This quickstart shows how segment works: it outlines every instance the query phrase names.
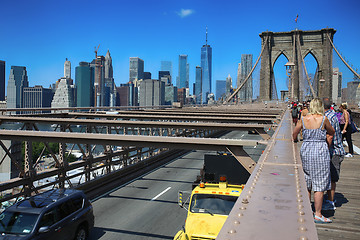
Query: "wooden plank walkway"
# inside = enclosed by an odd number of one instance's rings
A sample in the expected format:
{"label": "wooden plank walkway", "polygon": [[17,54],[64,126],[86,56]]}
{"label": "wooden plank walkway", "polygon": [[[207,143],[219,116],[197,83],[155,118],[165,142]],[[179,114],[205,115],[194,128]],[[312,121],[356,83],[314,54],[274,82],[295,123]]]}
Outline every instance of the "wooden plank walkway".
{"label": "wooden plank walkway", "polygon": [[[360,155],[356,154],[353,158],[345,158],[341,166],[340,180],[337,185],[335,198],[337,202],[337,209],[334,211],[323,211],[323,215],[332,219],[334,223],[326,224],[316,224],[319,239],[322,240],[359,240],[360,238]],[[356,133],[352,135],[354,145],[360,148],[360,133]],[[346,146],[345,150],[347,150]]]}

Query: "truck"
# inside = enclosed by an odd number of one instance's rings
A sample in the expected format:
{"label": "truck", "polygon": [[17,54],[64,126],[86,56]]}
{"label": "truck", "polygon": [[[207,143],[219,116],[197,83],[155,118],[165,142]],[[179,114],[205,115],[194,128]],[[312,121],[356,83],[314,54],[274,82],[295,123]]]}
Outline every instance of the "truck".
{"label": "truck", "polygon": [[204,239],[208,240],[215,239],[220,231],[234,205],[241,193],[250,175],[250,173],[230,154],[219,153],[216,155],[205,154],[204,159],[204,165],[199,175],[193,184],[193,192],[179,191],[178,198],[178,204],[187,211],[187,216],[184,227],[175,235],[174,240],[199,240]]}

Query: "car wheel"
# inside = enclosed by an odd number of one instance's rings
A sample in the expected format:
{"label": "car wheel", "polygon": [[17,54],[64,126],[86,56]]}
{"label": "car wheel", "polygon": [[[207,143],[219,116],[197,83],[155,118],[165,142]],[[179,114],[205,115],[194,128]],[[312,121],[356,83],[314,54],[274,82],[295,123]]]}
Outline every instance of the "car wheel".
{"label": "car wheel", "polygon": [[75,239],[76,240],[86,240],[88,236],[87,230],[83,224],[81,227],[80,225],[76,232]]}

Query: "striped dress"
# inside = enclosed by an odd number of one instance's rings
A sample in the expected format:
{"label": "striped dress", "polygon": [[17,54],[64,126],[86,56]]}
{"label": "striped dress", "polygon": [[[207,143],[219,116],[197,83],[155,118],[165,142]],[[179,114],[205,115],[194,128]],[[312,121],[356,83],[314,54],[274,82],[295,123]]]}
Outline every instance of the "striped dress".
{"label": "striped dress", "polygon": [[323,118],[320,128],[316,129],[306,129],[302,118],[303,130],[303,143],[301,147],[300,154],[301,158],[307,186],[308,190],[319,191],[325,191],[330,189],[331,180],[330,177],[330,156],[328,146],[326,142],[326,130],[322,128],[324,123],[325,117]]}

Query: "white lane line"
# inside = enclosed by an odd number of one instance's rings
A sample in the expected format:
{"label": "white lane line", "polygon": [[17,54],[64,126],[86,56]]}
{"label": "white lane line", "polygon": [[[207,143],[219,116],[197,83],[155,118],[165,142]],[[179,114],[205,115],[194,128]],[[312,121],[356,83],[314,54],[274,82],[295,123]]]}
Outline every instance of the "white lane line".
{"label": "white lane line", "polygon": [[[360,155],[360,148],[359,148],[353,144],[353,148],[354,152],[355,152]],[[348,146],[347,142],[344,141],[343,144],[346,146]]]}
{"label": "white lane line", "polygon": [[151,201],[157,200],[156,199],[165,193],[172,188],[170,187],[169,187],[163,191],[153,198],[152,197]]}

